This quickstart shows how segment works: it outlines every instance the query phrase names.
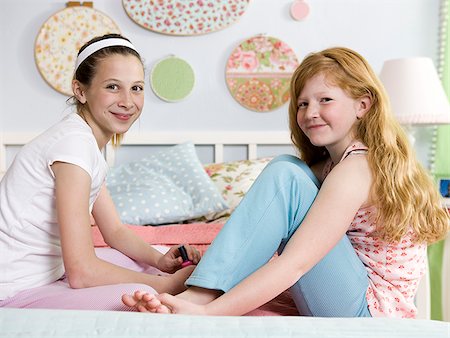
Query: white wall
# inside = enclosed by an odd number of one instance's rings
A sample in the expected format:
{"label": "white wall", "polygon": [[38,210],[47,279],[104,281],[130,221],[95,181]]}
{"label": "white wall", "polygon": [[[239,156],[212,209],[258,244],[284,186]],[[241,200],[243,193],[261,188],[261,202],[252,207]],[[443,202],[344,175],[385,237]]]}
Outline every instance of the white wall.
{"label": "white wall", "polygon": [[[171,53],[180,56],[190,63],[196,73],[196,85],[192,93],[186,100],[176,103],[166,103],[157,98],[147,84],[146,91],[146,102],[140,122],[135,124],[132,131],[201,130],[287,130],[287,104],[272,112],[259,113],[248,110],[237,103],[229,93],[224,80],[225,64],[230,53],[243,39],[262,33],[279,38],[291,46],[300,60],[309,52],[335,45],[342,45],[355,49],[366,57],[378,73],[385,59],[412,56],[426,56],[436,60],[438,42],[439,0],[307,0],[311,9],[310,15],[303,21],[293,21],[289,14],[289,7],[293,0],[251,0],[246,12],[237,23],[221,31],[200,36],[178,37],[154,33],[139,26],[129,19],[120,0],[94,0],[94,7],[111,17],[118,25],[124,35],[131,39],[141,52],[149,71],[155,62]],[[34,43],[40,27],[51,15],[65,7],[66,1],[48,0],[0,0],[2,6],[0,14],[1,35],[0,72],[0,131],[40,132],[59,119],[66,108],[66,97],[52,89],[41,77],[34,61]]]}

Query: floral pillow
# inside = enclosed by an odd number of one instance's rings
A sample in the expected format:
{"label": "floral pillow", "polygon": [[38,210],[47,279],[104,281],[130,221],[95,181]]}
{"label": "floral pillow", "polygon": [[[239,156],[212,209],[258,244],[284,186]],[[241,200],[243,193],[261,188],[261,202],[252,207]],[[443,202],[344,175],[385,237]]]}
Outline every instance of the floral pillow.
{"label": "floral pillow", "polygon": [[205,172],[203,167],[196,154],[195,147],[192,143],[185,143],[170,147],[159,152],[136,161],[111,168],[106,181],[107,187],[115,204],[122,222],[138,225],[175,223],[197,218],[205,215],[222,211],[229,207],[215,185]]}
{"label": "floral pillow", "polygon": [[238,205],[253,183],[258,176],[265,167],[272,159],[272,157],[268,157],[252,160],[245,160],[205,165],[205,170],[220,192],[230,208],[218,213],[210,214],[204,217],[207,220],[211,220],[230,215]]}

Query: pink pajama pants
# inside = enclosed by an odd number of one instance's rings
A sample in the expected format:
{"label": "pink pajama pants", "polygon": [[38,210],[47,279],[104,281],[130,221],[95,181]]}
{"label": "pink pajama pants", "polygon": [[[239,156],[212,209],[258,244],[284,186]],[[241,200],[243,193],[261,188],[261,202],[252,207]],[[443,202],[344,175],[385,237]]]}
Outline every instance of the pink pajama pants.
{"label": "pink pajama pants", "polygon": [[[21,308],[42,308],[65,309],[92,310],[131,311],[134,310],[122,304],[121,297],[125,293],[130,294],[137,290],[141,290],[153,293],[157,292],[149,286],[144,284],[134,283],[107,285],[80,289],[71,289],[65,276],[63,278],[51,284],[22,291],[13,297],[0,302],[0,307]],[[150,266],[137,263],[117,250],[109,248],[96,248],[96,253],[98,257],[104,260],[132,270],[153,274],[162,273],[157,269]]]}

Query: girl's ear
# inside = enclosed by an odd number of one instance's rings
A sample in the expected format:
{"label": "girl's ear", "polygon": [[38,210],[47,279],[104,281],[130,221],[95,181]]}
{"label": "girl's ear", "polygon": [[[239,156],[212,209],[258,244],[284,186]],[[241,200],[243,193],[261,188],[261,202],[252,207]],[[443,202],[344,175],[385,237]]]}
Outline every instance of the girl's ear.
{"label": "girl's ear", "polygon": [[371,107],[372,103],[372,101],[370,97],[368,96],[363,96],[363,97],[359,99],[359,106],[357,110],[356,115],[357,119],[361,119]]}
{"label": "girl's ear", "polygon": [[72,83],[72,88],[74,95],[76,98],[80,103],[85,104],[86,102],[85,92],[81,83],[77,80],[73,80]]}

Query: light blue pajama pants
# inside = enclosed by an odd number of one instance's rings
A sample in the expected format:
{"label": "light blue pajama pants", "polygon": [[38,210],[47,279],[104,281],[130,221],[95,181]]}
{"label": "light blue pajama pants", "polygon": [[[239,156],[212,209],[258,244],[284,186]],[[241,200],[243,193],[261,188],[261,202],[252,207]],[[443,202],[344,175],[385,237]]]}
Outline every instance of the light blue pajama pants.
{"label": "light blue pajama pants", "polygon": [[[269,261],[277,250],[280,254],[286,243],[300,225],[318,192],[319,182],[307,165],[296,157],[289,155],[282,155],[271,161],[259,176],[216,238],[208,249],[186,284],[211,289],[227,291]],[[328,317],[370,317],[365,296],[368,285],[368,276],[363,264],[357,256],[348,238],[345,235],[327,255],[291,287],[291,294],[301,315]]]}

